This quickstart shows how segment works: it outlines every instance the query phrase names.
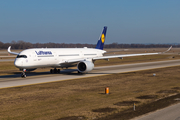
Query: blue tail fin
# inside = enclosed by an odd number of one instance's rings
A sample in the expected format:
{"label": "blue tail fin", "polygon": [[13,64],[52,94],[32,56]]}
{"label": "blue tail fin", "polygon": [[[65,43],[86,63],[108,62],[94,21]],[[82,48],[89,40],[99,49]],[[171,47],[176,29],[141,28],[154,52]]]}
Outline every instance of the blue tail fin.
{"label": "blue tail fin", "polygon": [[100,38],[97,43],[96,48],[96,49],[100,49],[103,50],[105,40],[107,28],[105,25],[104,28],[100,37]]}

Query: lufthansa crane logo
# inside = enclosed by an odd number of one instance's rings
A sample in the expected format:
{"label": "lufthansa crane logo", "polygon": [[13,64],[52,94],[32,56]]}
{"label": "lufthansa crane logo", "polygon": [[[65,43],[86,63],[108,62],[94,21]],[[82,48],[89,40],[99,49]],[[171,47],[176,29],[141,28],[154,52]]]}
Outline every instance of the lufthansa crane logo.
{"label": "lufthansa crane logo", "polygon": [[102,33],[101,38],[102,43],[104,43],[105,39],[105,35],[103,34]]}

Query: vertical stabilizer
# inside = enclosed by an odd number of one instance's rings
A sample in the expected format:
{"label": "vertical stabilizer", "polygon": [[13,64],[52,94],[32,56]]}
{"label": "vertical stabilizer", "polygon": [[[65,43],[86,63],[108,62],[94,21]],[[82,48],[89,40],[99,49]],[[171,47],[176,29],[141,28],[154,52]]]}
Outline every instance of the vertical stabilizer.
{"label": "vertical stabilizer", "polygon": [[105,40],[106,36],[107,26],[104,26],[104,28],[100,37],[97,43],[96,48],[96,49],[100,49],[103,50]]}

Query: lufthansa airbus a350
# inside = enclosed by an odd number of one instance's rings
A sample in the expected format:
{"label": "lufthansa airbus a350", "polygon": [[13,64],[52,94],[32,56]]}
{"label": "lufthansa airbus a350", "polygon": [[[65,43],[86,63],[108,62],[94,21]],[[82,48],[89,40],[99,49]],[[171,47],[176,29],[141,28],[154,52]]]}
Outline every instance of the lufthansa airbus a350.
{"label": "lufthansa airbus a350", "polygon": [[[22,70],[21,77],[26,77],[26,76],[25,72],[34,70],[37,68],[47,67],[51,67],[54,69],[50,69],[50,73],[60,73],[60,69],[56,69],[59,68],[66,68],[70,67],[77,66],[78,73],[86,73],[90,71],[94,68],[94,63],[96,60],[114,58],[120,58],[134,56],[149,55],[162,54],[160,53],[151,53],[131,54],[120,55],[108,56],[103,56],[103,54],[107,52],[103,50],[103,48],[106,36],[107,27],[105,26],[103,29],[102,33],[97,43],[96,48],[86,48],[88,47],[80,48],[36,48],[23,50],[21,53],[11,52],[11,46],[9,46],[8,51],[9,53],[17,55],[17,56],[14,62],[14,65],[21,70]],[[172,48],[170,47],[166,52],[170,50]]]}

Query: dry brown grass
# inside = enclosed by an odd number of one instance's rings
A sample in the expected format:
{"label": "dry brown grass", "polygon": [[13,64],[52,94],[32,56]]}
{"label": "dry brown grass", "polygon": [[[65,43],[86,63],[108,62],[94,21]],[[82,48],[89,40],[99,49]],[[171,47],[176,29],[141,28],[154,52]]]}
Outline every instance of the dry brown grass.
{"label": "dry brown grass", "polygon": [[14,62],[0,62],[0,71],[12,70],[16,70],[18,69],[14,66]]}
{"label": "dry brown grass", "polygon": [[[138,101],[137,106],[145,103],[150,102],[180,91],[174,88],[180,88],[179,76],[180,68],[179,66],[177,67],[166,68],[158,69],[127,73],[107,75],[99,77],[95,77],[79,79],[75,80],[64,81],[46,84],[28,86],[5,89],[0,89],[0,107],[1,105],[0,114],[0,119],[13,119],[17,120],[24,119],[33,119],[37,120],[41,119],[45,120],[54,119],[59,119],[64,117],[75,116],[85,116],[82,118],[89,119],[93,119],[98,117],[102,117],[113,114],[126,109],[134,105],[124,106],[120,106],[115,103],[126,101]],[[105,96],[104,92],[105,87],[110,87],[110,94]],[[93,110],[106,110],[109,109],[113,111],[107,112],[93,112]],[[151,96],[151,99],[143,99],[137,98],[144,96]],[[154,78],[153,73],[157,73]],[[161,92],[165,90],[167,92]],[[177,90],[173,92],[172,90]]]}

